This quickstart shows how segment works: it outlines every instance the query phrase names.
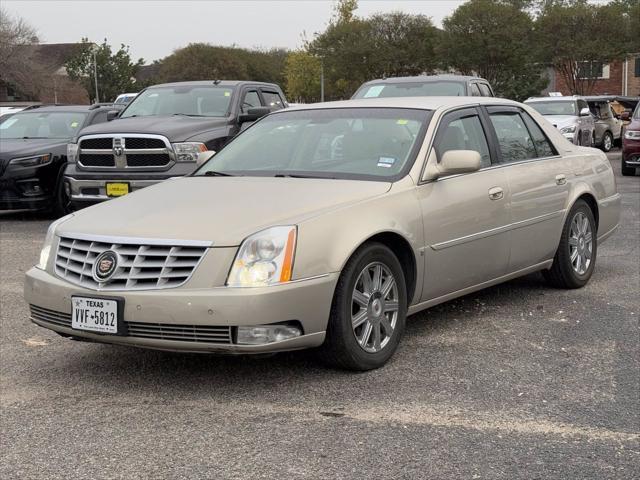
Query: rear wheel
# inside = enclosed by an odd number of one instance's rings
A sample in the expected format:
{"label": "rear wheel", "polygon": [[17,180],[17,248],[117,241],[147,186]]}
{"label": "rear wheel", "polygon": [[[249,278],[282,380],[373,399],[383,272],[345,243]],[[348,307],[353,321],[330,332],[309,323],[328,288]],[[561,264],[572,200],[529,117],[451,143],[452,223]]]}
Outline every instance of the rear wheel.
{"label": "rear wheel", "polygon": [[597,230],[593,213],[588,205],[582,200],[578,200],[572,208],[564,225],[559,246],[555,255],[552,266],[549,270],[543,271],[544,276],[550,284],[556,287],[569,289],[582,287],[587,284],[592,275],[595,265],[597,250]]}
{"label": "rear wheel", "polygon": [[396,350],[405,328],[407,305],[407,295],[404,275],[398,259],[388,247],[378,243],[371,243],[365,245],[356,251],[343,270],[335,292],[325,342],[320,350],[323,359],[332,365],[341,368],[363,371],[378,368],[385,364]]}

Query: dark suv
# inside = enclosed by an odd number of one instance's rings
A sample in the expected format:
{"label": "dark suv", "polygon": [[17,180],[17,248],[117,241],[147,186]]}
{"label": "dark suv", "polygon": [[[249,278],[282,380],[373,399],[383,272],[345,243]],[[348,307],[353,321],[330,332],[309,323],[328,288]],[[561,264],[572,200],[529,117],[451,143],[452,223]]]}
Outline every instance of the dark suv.
{"label": "dark suv", "polygon": [[364,98],[391,97],[449,96],[478,96],[495,97],[493,89],[487,80],[478,77],[455,75],[433,75],[432,76],[394,77],[369,81],[360,86],[352,97],[354,99]]}
{"label": "dark suv", "polygon": [[198,81],[163,84],[146,88],[121,112],[109,123],[82,130],[76,140],[68,148],[69,163],[65,173],[66,186],[73,207],[81,207],[125,194],[170,178],[189,174],[195,170],[200,154],[209,151],[218,151],[242,129],[270,111],[287,107],[285,96],[277,85],[250,81]]}
{"label": "dark suv", "polygon": [[67,143],[73,139],[83,127],[107,121],[108,113],[114,109],[113,105],[97,104],[92,106],[37,106],[3,116],[0,120],[0,210],[26,209],[55,211],[59,215],[65,213],[67,204],[62,180],[67,157]]}

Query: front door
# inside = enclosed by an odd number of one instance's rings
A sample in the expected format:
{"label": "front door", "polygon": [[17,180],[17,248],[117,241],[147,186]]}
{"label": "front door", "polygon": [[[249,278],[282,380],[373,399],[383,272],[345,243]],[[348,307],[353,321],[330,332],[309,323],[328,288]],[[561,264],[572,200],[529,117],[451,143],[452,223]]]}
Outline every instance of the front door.
{"label": "front door", "polygon": [[424,220],[424,245],[425,275],[421,301],[432,300],[469,287],[481,284],[505,274],[507,270],[510,246],[508,227],[509,221],[509,190],[505,169],[492,167],[492,159],[497,155],[487,140],[488,123],[475,108],[467,108],[444,115],[435,138],[434,148],[430,155],[430,161],[438,161],[447,150],[475,150],[481,154],[482,166],[480,171],[446,177],[419,186],[417,190]]}

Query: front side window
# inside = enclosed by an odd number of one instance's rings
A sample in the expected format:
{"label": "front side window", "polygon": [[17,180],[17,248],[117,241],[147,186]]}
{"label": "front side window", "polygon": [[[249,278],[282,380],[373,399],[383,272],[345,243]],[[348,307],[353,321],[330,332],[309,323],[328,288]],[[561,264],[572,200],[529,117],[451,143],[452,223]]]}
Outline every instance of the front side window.
{"label": "front side window", "polygon": [[490,97],[494,96],[493,95],[488,85],[483,83],[479,83],[481,84],[478,84],[482,96]]}
{"label": "front side window", "polygon": [[470,86],[470,90],[471,96],[481,96],[481,94],[478,86],[476,83],[472,83]]}
{"label": "front side window", "polygon": [[233,89],[228,87],[214,86],[198,86],[180,85],[169,87],[154,87],[146,90],[136,97],[122,113],[121,118],[144,116],[167,115],[181,115],[203,117],[227,117],[230,103],[233,93]]}
{"label": "front side window", "polygon": [[368,85],[357,91],[353,98],[379,98],[402,97],[439,96],[466,96],[464,82],[450,81],[427,81],[425,82],[405,82]]}
{"label": "front side window", "polygon": [[248,110],[248,109],[262,106],[259,95],[257,90],[251,90],[246,92],[241,105],[241,111],[245,114]]}
{"label": "front side window", "polygon": [[572,100],[565,101],[543,101],[526,103],[531,107],[538,111],[541,115],[565,115],[576,116],[579,114],[576,110],[576,102]]}
{"label": "front side window", "polygon": [[65,112],[39,112],[33,111],[16,113],[0,122],[0,139],[27,139],[31,138],[54,139],[68,139],[72,138],[80,131],[87,117],[87,113]]}
{"label": "front side window", "polygon": [[286,110],[263,118],[237,137],[194,174],[200,176],[215,172],[231,175],[254,176],[280,176],[353,179],[387,181],[395,180],[404,176],[414,162],[432,113],[426,110],[387,108],[336,108],[293,111]]}
{"label": "front side window", "polygon": [[481,167],[487,167],[491,165],[491,160],[486,137],[479,116],[475,114],[459,118],[459,115],[454,113],[450,122],[445,115],[436,143],[436,151],[438,156],[438,160],[442,159],[444,153],[451,150],[474,150],[481,154]]}
{"label": "front side window", "polygon": [[523,120],[519,114],[515,112],[498,112],[489,114],[491,121],[496,133],[500,151],[500,163],[508,163],[537,158],[537,153],[531,136]]}

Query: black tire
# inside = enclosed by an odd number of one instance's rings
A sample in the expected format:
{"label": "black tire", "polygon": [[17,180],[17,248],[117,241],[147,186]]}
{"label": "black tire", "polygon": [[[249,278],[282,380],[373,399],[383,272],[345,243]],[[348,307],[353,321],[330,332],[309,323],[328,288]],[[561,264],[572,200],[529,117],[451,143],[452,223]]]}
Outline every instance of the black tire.
{"label": "black tire", "polygon": [[72,209],[70,204],[70,200],[64,189],[64,176],[63,174],[64,168],[62,168],[58,177],[54,194],[53,204],[50,210],[52,217],[58,218],[71,213]]}
{"label": "black tire", "polygon": [[[383,244],[371,242],[364,245],[357,250],[348,261],[340,276],[334,295],[325,341],[319,350],[320,359],[334,367],[358,371],[364,371],[378,368],[384,365],[391,357],[397,348],[405,329],[407,306],[407,294],[404,273],[399,261],[392,251]],[[395,327],[386,344],[377,352],[368,352],[359,344],[352,326],[352,318],[354,302],[353,293],[361,273],[370,265],[378,263],[384,265],[393,276],[397,287],[398,311]]]}
{"label": "black tire", "polygon": [[623,176],[634,176],[636,171],[635,167],[627,167],[625,164],[624,160],[621,160],[621,172]]}
{"label": "black tire", "polygon": [[604,152],[608,152],[612,149],[614,142],[613,136],[611,132],[607,131],[603,134],[603,136],[600,147]]}
{"label": "black tire", "polygon": [[[551,268],[543,271],[544,278],[553,286],[558,288],[571,289],[580,288],[587,284],[593,273],[595,266],[597,255],[597,233],[596,224],[592,210],[583,200],[578,200],[571,209],[563,227],[559,246],[554,257],[553,263]],[[590,264],[584,273],[580,273],[575,270],[572,264],[569,241],[572,223],[578,214],[582,214],[588,220],[592,238],[592,247],[590,260]]]}
{"label": "black tire", "polygon": [[578,133],[578,146],[583,146],[583,133],[584,132],[580,131]]}

